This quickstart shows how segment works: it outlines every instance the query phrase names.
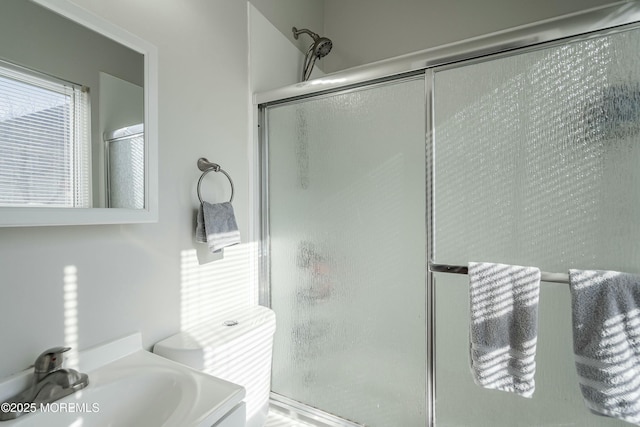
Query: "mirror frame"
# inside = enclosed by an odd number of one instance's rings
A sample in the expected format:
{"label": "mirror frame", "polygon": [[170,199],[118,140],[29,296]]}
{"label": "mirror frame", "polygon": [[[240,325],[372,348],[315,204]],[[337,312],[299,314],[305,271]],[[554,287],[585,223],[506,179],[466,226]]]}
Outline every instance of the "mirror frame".
{"label": "mirror frame", "polygon": [[158,222],[158,115],[157,100],[158,84],[157,80],[158,70],[157,48],[148,42],[106,20],[67,0],[31,0],[44,7],[144,55],[144,98],[145,176],[145,209],[105,208],[55,208],[33,207],[0,207],[0,227],[110,224],[149,223]]}

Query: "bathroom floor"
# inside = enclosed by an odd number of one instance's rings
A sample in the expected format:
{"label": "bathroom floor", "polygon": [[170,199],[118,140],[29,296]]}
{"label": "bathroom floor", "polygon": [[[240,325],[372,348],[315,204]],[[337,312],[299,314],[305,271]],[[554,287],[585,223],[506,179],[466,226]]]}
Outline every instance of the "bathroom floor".
{"label": "bathroom floor", "polygon": [[316,425],[301,421],[290,418],[282,414],[278,413],[274,411],[270,411],[265,425],[264,427],[316,427]]}

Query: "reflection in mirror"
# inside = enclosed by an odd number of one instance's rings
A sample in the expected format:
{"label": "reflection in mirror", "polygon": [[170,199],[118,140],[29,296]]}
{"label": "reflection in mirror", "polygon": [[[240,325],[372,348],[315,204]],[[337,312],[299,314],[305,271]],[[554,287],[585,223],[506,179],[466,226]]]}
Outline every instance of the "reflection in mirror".
{"label": "reflection in mirror", "polygon": [[90,224],[152,222],[157,220],[157,50],[153,45],[106,21],[67,0],[1,0],[0,5],[0,226]]}
{"label": "reflection in mirror", "polygon": [[[119,175],[135,176],[138,181],[137,195],[122,194],[123,186],[116,186],[120,192],[116,198],[127,202],[109,203],[114,198],[108,193],[109,171],[107,151],[108,142],[103,136],[123,128],[141,124],[144,120],[144,55],[31,1],[19,0],[3,0],[0,4],[0,72],[0,159],[0,206],[27,207],[56,207],[99,208],[103,207],[144,208],[144,153],[139,153],[137,161],[126,163],[131,170],[123,170],[124,162],[118,164]],[[144,137],[138,134],[136,150],[144,149]]]}
{"label": "reflection in mirror", "polygon": [[107,197],[108,207],[140,209],[144,207],[144,134],[143,123],[133,126],[127,127],[105,134],[107,173]]}
{"label": "reflection in mirror", "polygon": [[87,89],[61,80],[4,62],[0,62],[0,206],[11,206],[89,207],[90,181],[88,154],[90,150],[90,103]]}

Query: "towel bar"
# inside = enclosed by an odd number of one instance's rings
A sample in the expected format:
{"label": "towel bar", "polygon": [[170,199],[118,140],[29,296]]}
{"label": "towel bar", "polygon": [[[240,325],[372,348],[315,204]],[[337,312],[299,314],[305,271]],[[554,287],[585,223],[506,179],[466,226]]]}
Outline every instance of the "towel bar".
{"label": "towel bar", "polygon": [[[433,272],[439,272],[459,274],[468,274],[468,267],[466,266],[439,264],[429,263],[429,270]],[[541,272],[541,281],[545,282],[562,283],[569,284],[569,278],[568,274],[558,273]]]}
{"label": "towel bar", "polygon": [[234,192],[234,185],[232,180],[229,174],[222,169],[218,164],[210,162],[205,158],[199,158],[197,162],[198,169],[203,172],[198,181],[197,186],[197,192],[198,198],[201,204],[203,203],[200,190],[202,181],[205,175],[212,171],[219,172],[223,173],[228,179],[231,187],[231,194],[229,202],[233,202]]}

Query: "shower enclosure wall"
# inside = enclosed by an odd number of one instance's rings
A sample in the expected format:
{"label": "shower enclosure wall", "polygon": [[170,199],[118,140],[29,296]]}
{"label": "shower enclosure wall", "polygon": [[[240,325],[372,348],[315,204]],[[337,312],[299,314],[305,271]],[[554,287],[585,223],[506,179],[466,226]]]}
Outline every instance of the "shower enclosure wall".
{"label": "shower enclosure wall", "polygon": [[309,85],[257,95],[261,119],[263,244],[262,303],[273,307],[279,321],[275,339],[272,396],[275,405],[333,426],[409,427],[440,426],[623,426],[623,422],[591,415],[582,401],[572,352],[571,305],[568,285],[542,283],[540,302],[536,389],[531,399],[475,386],[469,370],[469,301],[467,276],[429,272],[429,263],[463,265],[472,260],[537,266],[546,271],[566,273],[569,268],[617,270],[640,274],[637,261],[640,248],[640,102],[640,4],[633,1],[393,60],[354,72],[335,75]]}

